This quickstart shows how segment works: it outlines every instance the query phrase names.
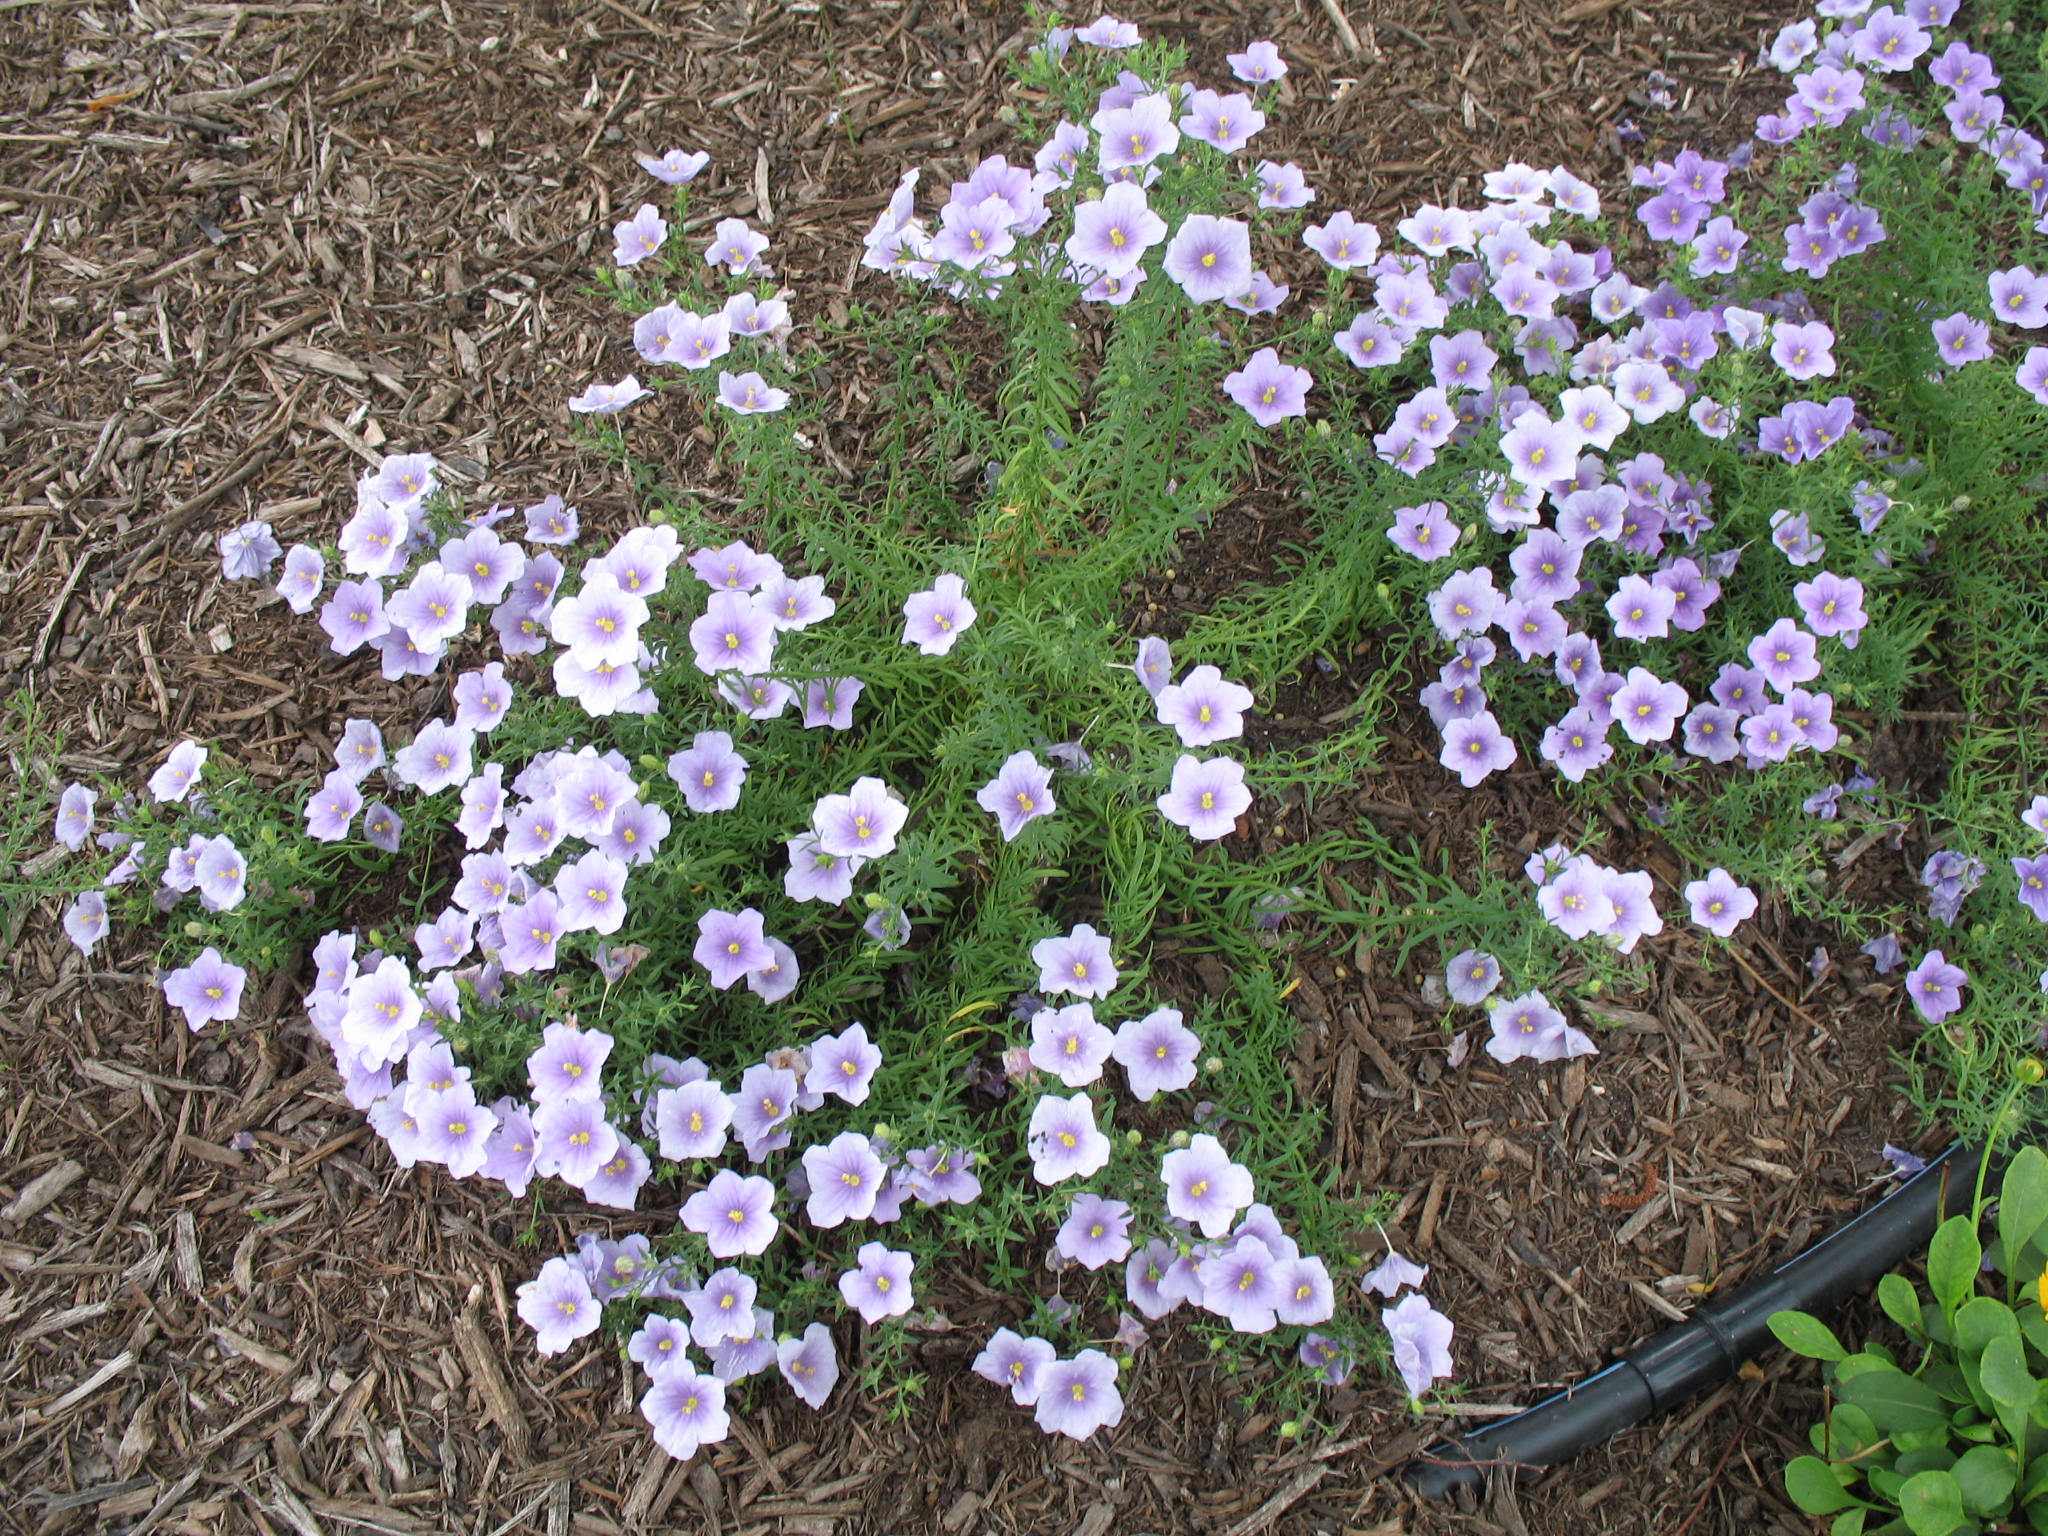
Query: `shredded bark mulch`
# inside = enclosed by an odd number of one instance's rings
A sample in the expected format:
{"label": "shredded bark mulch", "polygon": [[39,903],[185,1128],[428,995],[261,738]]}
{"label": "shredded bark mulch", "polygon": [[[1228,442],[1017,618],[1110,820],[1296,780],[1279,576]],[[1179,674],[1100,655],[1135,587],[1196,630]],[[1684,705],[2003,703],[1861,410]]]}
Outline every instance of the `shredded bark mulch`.
{"label": "shredded bark mulch", "polygon": [[[1026,20],[1017,7],[939,0],[887,5],[235,3],[0,1],[0,344],[0,685],[28,691],[62,758],[12,764],[21,794],[94,773],[139,780],[171,738],[209,737],[266,783],[320,763],[343,713],[401,715],[418,701],[324,658],[308,626],[219,577],[218,534],[261,515],[287,540],[332,536],[359,467],[388,449],[430,449],[479,497],[560,491],[602,526],[632,514],[632,486],[573,442],[563,398],[627,364],[623,325],[589,286],[612,220],[654,192],[629,155],[679,143],[713,152],[697,207],[762,222],[788,285],[814,307],[885,286],[853,265],[859,235],[907,164],[950,178],[1015,141],[1000,115]],[[527,1222],[503,1194],[399,1169],[347,1105],[280,972],[230,1030],[193,1038],[163,1008],[144,935],[82,960],[56,930],[57,901],[10,897],[0,1059],[0,1526],[25,1531],[413,1531],[998,1532],[1804,1532],[1777,1479],[1818,1401],[1797,1364],[1770,1360],[1683,1412],[1466,1511],[1417,1507],[1393,1474],[1438,1432],[1369,1371],[1327,1400],[1330,1432],[1291,1442],[1173,1330],[1140,1353],[1124,1425],[1084,1446],[1047,1438],[970,1374],[956,1338],[931,1342],[927,1394],[900,1419],[846,1390],[820,1415],[767,1391],[725,1444],[683,1466],[656,1452],[603,1348],[537,1359],[508,1295],[582,1220]],[[1448,1060],[1439,1004],[1369,950],[1299,953],[1297,1080],[1333,1116],[1329,1153],[1348,1190],[1394,1193],[1393,1242],[1432,1267],[1431,1296],[1458,1323],[1464,1426],[1530,1403],[1793,1251],[1868,1199],[1881,1143],[1912,1131],[1889,1053],[1911,1038],[1894,992],[1847,962],[1815,985],[1801,962],[1819,936],[1768,907],[1729,966],[1676,930],[1647,943],[1654,983],[1615,999],[1598,1060],[1543,1074]],[[1514,159],[1570,166],[1620,195],[1625,118],[1657,148],[1732,148],[1775,87],[1751,62],[1790,9],[1594,0],[1326,1],[1142,8],[1131,19],[1185,42],[1205,79],[1250,38],[1274,37],[1294,68],[1266,154],[1300,160],[1328,207],[1385,220],[1422,201],[1472,201],[1480,172]],[[1340,813],[1463,857],[1487,818],[1539,845],[1569,830],[1534,774],[1453,796],[1412,718]],[[1298,537],[1281,519],[1223,518],[1155,597],[1166,609],[1204,607]],[[1284,701],[1272,729],[1298,741],[1357,696],[1361,657]],[[1607,857],[1680,879],[1645,817],[1615,808]],[[682,483],[711,475],[706,445],[678,422],[657,454]],[[1000,1315],[959,1275],[956,1320]],[[1672,80],[1671,109],[1648,94],[1652,69]]]}

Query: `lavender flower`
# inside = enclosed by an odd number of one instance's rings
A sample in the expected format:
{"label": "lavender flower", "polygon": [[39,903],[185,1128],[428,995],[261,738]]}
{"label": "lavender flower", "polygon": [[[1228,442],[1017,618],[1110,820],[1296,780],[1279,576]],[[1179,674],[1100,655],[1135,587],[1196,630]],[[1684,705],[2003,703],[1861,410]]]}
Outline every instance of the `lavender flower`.
{"label": "lavender flower", "polygon": [[708,165],[710,157],[707,152],[687,153],[678,148],[672,148],[658,158],[642,153],[635,153],[634,160],[649,174],[669,185],[679,185],[691,181]]}
{"label": "lavender flower", "polygon": [[1095,1126],[1094,1105],[1084,1091],[1065,1099],[1049,1094],[1040,1098],[1034,1106],[1027,1132],[1027,1149],[1032,1159],[1034,1179],[1042,1185],[1052,1185],[1070,1177],[1088,1177],[1106,1165],[1110,1151],[1109,1139]]}
{"label": "lavender flower", "polygon": [[1369,1293],[1375,1293],[1391,1300],[1404,1286],[1419,1290],[1429,1272],[1429,1265],[1418,1266],[1390,1247],[1386,1259],[1360,1279],[1362,1289]]}
{"label": "lavender flower", "polygon": [[1487,1052],[1502,1063],[1523,1059],[1546,1062],[1597,1053],[1591,1038],[1569,1025],[1564,1014],[1551,1005],[1539,989],[1490,1006],[1489,1019],[1492,1035],[1487,1044]]}
{"label": "lavender flower", "polygon": [[1451,1321],[1437,1312],[1418,1291],[1380,1314],[1392,1342],[1393,1362],[1412,1398],[1418,1398],[1436,1380],[1453,1374],[1450,1346],[1455,1330]]}
{"label": "lavender flower", "polygon": [[873,1325],[887,1317],[904,1315],[914,1303],[912,1280],[915,1259],[910,1253],[890,1250],[877,1241],[861,1245],[856,1256],[856,1267],[840,1276],[839,1289],[847,1305],[858,1310],[866,1323]]}
{"label": "lavender flower", "polygon": [[1006,1327],[998,1329],[971,1365],[974,1373],[993,1384],[1008,1390],[1017,1406],[1030,1407],[1037,1401],[1041,1376],[1045,1368],[1057,1360],[1057,1352],[1049,1342],[1035,1337],[1023,1337]]}
{"label": "lavender flower", "polygon": [[594,1100],[557,1100],[537,1104],[532,1117],[538,1145],[536,1172],[553,1173],[579,1188],[594,1179],[619,1151],[620,1139],[617,1129],[607,1121],[602,1103]]}
{"label": "lavender flower", "polygon": [[839,1365],[830,1332],[822,1322],[809,1323],[802,1338],[785,1338],[775,1345],[775,1359],[779,1370],[795,1394],[813,1410],[820,1410],[839,1378]]}
{"label": "lavender flower", "polygon": [[89,955],[94,946],[105,936],[108,925],[106,897],[101,891],[89,890],[78,895],[66,910],[62,922],[65,932],[81,953]]}
{"label": "lavender flower", "polygon": [[1176,761],[1168,791],[1154,801],[1165,819],[1186,829],[1198,841],[1219,839],[1233,832],[1237,818],[1252,805],[1253,795],[1245,785],[1242,765],[1225,758],[1201,760],[1184,753]]}
{"label": "lavender flower", "polygon": [[1282,419],[1306,415],[1306,394],[1313,381],[1308,370],[1282,363],[1276,350],[1270,347],[1259,349],[1245,368],[1228,374],[1222,386],[1223,390],[1263,428],[1270,428]]}
{"label": "lavender flower", "polygon": [[1113,1042],[1109,1031],[1095,1020],[1092,1007],[1085,1001],[1062,1008],[1042,1007],[1031,1019],[1032,1042],[1028,1058],[1034,1067],[1058,1077],[1069,1088],[1086,1086],[1101,1076],[1102,1066],[1109,1059]]}
{"label": "lavender flower", "polygon": [[1493,772],[1504,770],[1515,762],[1517,753],[1514,743],[1504,735],[1491,712],[1483,710],[1469,717],[1449,719],[1442,727],[1443,745],[1439,759],[1443,766],[1458,775],[1464,787],[1472,788]]}
{"label": "lavender flower", "polygon": [[1502,974],[1500,962],[1490,953],[1469,949],[1456,954],[1446,965],[1446,989],[1454,1002],[1464,1006],[1479,1006],[1498,987]]}
{"label": "lavender flower", "polygon": [[725,218],[716,225],[713,239],[704,252],[704,261],[712,267],[723,266],[730,276],[743,276],[757,265],[770,243],[767,236],[751,229],[742,218]]}
{"label": "lavender flower", "polygon": [[1818,676],[1821,670],[1815,637],[1799,629],[1793,619],[1781,618],[1767,631],[1750,642],[1747,651],[1751,663],[1762,671],[1769,684],[1781,694]]}
{"label": "lavender flower", "polygon": [[978,612],[965,595],[963,578],[948,572],[939,576],[931,589],[913,594],[902,607],[907,623],[901,643],[915,645],[925,655],[946,655],[963,632],[973,624]]}
{"label": "lavender flower", "polygon": [[703,1235],[713,1256],[721,1259],[762,1254],[775,1238],[780,1225],[773,1213],[775,1186],[765,1178],[743,1176],[729,1169],[720,1169],[705,1186],[682,1204],[681,1221],[691,1231]]}
{"label": "lavender flower", "polygon": [[1613,717],[1630,739],[1640,745],[1670,740],[1689,703],[1683,686],[1662,681],[1643,667],[1632,667],[1612,701]]}
{"label": "lavender flower", "polygon": [[1969,363],[1987,360],[1994,356],[1989,340],[1989,326],[1985,323],[1960,312],[1933,323],[1932,334],[1943,362],[1950,367],[1958,367]]}
{"label": "lavender flower", "polygon": [[1072,1361],[1055,1360],[1042,1366],[1038,1373],[1038,1392],[1034,1407],[1034,1418],[1043,1432],[1063,1434],[1078,1441],[1087,1439],[1099,1428],[1116,1426],[1123,1416],[1123,1402],[1116,1385],[1117,1365],[1109,1356],[1095,1349],[1084,1349]]}
{"label": "lavender flower", "polygon": [[219,543],[223,578],[231,580],[261,579],[267,577],[272,564],[283,552],[268,522],[250,521],[221,536]]}
{"label": "lavender flower", "polygon": [[1021,751],[1008,756],[998,775],[977,791],[976,800],[980,807],[997,818],[1005,842],[1013,840],[1029,821],[1056,812],[1057,804],[1050,787],[1051,770],[1039,764],[1031,751]]}
{"label": "lavender flower", "polygon": [[1113,961],[1108,936],[1100,934],[1090,925],[1082,922],[1067,933],[1040,940],[1032,948],[1032,960],[1039,968],[1039,992],[1046,994],[1066,992],[1085,999],[1106,998],[1116,987],[1119,973]]}
{"label": "lavender flower", "polygon": [[1200,1040],[1185,1027],[1180,1010],[1162,1007],[1138,1019],[1127,1021],[1118,1026],[1109,1055],[1124,1067],[1130,1093],[1141,1102],[1148,1102],[1161,1092],[1185,1088],[1194,1081]]}
{"label": "lavender flower", "polygon": [[1216,1137],[1205,1133],[1193,1134],[1187,1147],[1167,1152],[1161,1161],[1160,1177],[1165,1187],[1168,1214],[1196,1225],[1207,1238],[1216,1239],[1227,1234],[1239,1211],[1251,1204],[1254,1197],[1254,1180],[1248,1169],[1232,1162]]}
{"label": "lavender flower", "polygon": [[2039,921],[2048,922],[2048,853],[2029,858],[2014,857],[2010,860],[2018,883],[2018,899]]}
{"label": "lavender flower", "polygon": [[896,837],[908,820],[909,807],[889,793],[887,785],[879,778],[868,776],[857,779],[847,794],[821,797],[814,808],[811,826],[821,852],[837,857],[867,859],[885,856],[896,847]]}
{"label": "lavender flower", "polygon": [[197,1033],[207,1022],[232,1020],[237,1017],[247,973],[243,968],[225,961],[214,947],[208,945],[191,964],[173,971],[163,978],[162,989],[167,1004],[182,1011],[191,1030]]}
{"label": "lavender flower", "polygon": [[1906,988],[1922,1018],[1930,1024],[1938,1024],[1962,1006],[1962,992],[1970,979],[1963,968],[1947,961],[1941,949],[1930,950],[1905,977]]}
{"label": "lavender flower", "polygon": [[856,677],[838,677],[812,680],[805,685],[802,723],[805,729],[827,728],[838,730],[850,729],[853,722],[853,707],[865,688],[864,682]]}
{"label": "lavender flower", "polygon": [[831,1229],[849,1220],[865,1220],[873,1213],[877,1198],[886,1180],[884,1166],[867,1138],[849,1130],[835,1137],[830,1143],[808,1149],[801,1160],[810,1186],[806,1212],[813,1225]]}
{"label": "lavender flower", "polygon": [[762,1062],[750,1067],[743,1073],[738,1090],[732,1096],[735,1127],[751,1161],[759,1162],[771,1152],[787,1146],[791,1137],[788,1128],[801,1095],[798,1074],[790,1068]]}
{"label": "lavender flower", "polygon": [[184,801],[197,781],[208,754],[208,748],[188,739],[174,747],[164,763],[151,775],[147,785],[156,803],[179,803]]}
{"label": "lavender flower", "polygon": [[1250,1333],[1270,1332],[1277,1322],[1277,1307],[1286,1298],[1279,1273],[1281,1261],[1264,1239],[1255,1235],[1241,1234],[1227,1249],[1213,1251],[1196,1265],[1202,1307],[1228,1320],[1236,1331]]}
{"label": "lavender flower", "polygon": [[1386,536],[1402,551],[1419,560],[1431,562],[1450,555],[1463,530],[1449,520],[1449,508],[1439,500],[1396,508],[1393,513],[1393,523]]}
{"label": "lavender flower", "polygon": [[[705,613],[691,624],[688,632],[698,669],[709,676],[732,672],[753,675],[765,672],[771,666],[777,629],[772,618],[758,607],[751,596],[742,591],[719,590],[710,597]],[[637,651],[637,629],[632,640]]]}
{"label": "lavender flower", "polygon": [[1715,867],[1703,878],[1689,883],[1682,892],[1691,909],[1692,921],[1723,938],[1731,937],[1736,927],[1758,911],[1758,899],[1752,891],[1736,882],[1726,869]]}
{"label": "lavender flower", "polygon": [[1223,679],[1219,669],[1209,664],[1194,668],[1180,684],[1168,684],[1155,695],[1155,711],[1160,722],[1174,727],[1184,746],[1203,746],[1242,735],[1243,726],[1242,713],[1254,703],[1253,693],[1242,685]]}
{"label": "lavender flower", "polygon": [[653,393],[640,385],[636,377],[629,373],[613,385],[594,381],[579,395],[572,397],[566,402],[569,410],[575,413],[604,415],[615,414]]}
{"label": "lavender flower", "polygon": [[557,1257],[546,1261],[537,1277],[517,1287],[517,1312],[536,1333],[536,1349],[542,1356],[552,1356],[566,1351],[575,1341],[597,1330],[602,1313],[582,1266],[569,1258]]}
{"label": "lavender flower", "polygon": [[1131,1249],[1129,1234],[1131,1210],[1127,1204],[1083,1192],[1074,1196],[1066,1219],[1054,1238],[1054,1251],[1092,1271],[1127,1259]]}
{"label": "lavender flower", "polygon": [[1164,219],[1150,210],[1144,191],[1135,185],[1120,183],[1107,187],[1099,200],[1083,203],[1075,213],[1075,233],[1065,242],[1065,250],[1077,265],[1111,276],[1122,277],[1139,265],[1146,251],[1165,237],[1168,227]]}
{"label": "lavender flower", "polygon": [[1874,970],[1881,975],[1888,974],[1903,964],[1903,950],[1895,934],[1886,933],[1860,946],[1860,951],[1870,958]]}
{"label": "lavender flower", "polygon": [[1197,89],[1188,98],[1189,113],[1179,120],[1178,126],[1186,136],[1202,141],[1227,154],[1243,149],[1251,137],[1266,126],[1266,116],[1254,107],[1250,97],[1242,93],[1223,95],[1208,89]]}
{"label": "lavender flower", "polygon": [[731,810],[738,802],[747,771],[747,761],[735,751],[730,734],[715,731],[696,733],[691,747],[671,755],[666,766],[668,774],[682,792],[688,808],[699,815]]}
{"label": "lavender flower", "polygon": [[730,1419],[725,1406],[725,1384],[715,1376],[697,1373],[688,1363],[681,1363],[655,1379],[638,1404],[650,1426],[657,1446],[678,1461],[689,1461],[704,1445],[722,1442],[730,1432]]}
{"label": "lavender flower", "polygon": [[693,959],[706,968],[714,987],[723,991],[750,973],[769,965],[775,958],[765,939],[762,914],[750,907],[734,913],[715,908],[707,910],[698,920],[699,938],[693,950]]}
{"label": "lavender flower", "polygon": [[97,792],[80,783],[74,782],[67,786],[60,796],[54,831],[56,842],[73,851],[82,848],[90,837],[94,823]]}
{"label": "lavender flower", "polygon": [[1250,43],[1243,52],[1227,55],[1226,60],[1236,78],[1250,83],[1259,84],[1277,81],[1287,74],[1288,67],[1273,42],[1261,40]]}
{"label": "lavender flower", "polygon": [[1245,292],[1253,272],[1248,226],[1240,222],[1203,214],[1190,214],[1166,246],[1164,269],[1195,304],[1223,299]]}
{"label": "lavender flower", "polygon": [[788,391],[770,386],[758,371],[749,371],[735,375],[728,371],[721,371],[717,398],[720,404],[740,415],[772,413],[780,411],[788,405]]}
{"label": "lavender flower", "polygon": [[734,1118],[734,1106],[716,1080],[707,1078],[656,1091],[653,1108],[654,1124],[662,1157],[672,1161],[713,1158],[722,1154],[727,1143],[727,1131]]}

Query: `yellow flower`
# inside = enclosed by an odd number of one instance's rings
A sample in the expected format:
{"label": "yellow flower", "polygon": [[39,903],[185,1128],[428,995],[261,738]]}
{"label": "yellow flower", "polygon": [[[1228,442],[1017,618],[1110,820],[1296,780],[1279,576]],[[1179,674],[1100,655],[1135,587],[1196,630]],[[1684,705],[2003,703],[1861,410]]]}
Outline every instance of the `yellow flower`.
{"label": "yellow flower", "polygon": [[2048,1268],[2044,1268],[2042,1275],[2038,1278],[2035,1285],[2036,1297],[2044,1312],[2048,1312]]}

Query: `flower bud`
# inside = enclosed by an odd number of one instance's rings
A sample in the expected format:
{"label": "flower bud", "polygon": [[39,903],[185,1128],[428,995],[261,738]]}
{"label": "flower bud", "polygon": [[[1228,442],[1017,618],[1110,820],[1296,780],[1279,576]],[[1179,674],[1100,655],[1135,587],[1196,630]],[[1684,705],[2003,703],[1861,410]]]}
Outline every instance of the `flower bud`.
{"label": "flower bud", "polygon": [[2026,1058],[2018,1063],[2015,1072],[2021,1083],[2038,1084],[2048,1077],[2048,1070],[2038,1058]]}
{"label": "flower bud", "polygon": [[1190,1135],[1185,1129],[1172,1131],[1168,1139],[1169,1148],[1177,1150],[1187,1148],[1190,1144]]}

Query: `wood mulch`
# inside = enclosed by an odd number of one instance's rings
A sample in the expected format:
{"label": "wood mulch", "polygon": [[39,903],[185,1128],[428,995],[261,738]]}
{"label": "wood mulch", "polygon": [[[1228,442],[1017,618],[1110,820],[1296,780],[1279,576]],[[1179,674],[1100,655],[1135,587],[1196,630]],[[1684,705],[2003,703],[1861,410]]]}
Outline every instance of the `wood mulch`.
{"label": "wood mulch", "polygon": [[[218,534],[261,515],[286,539],[331,537],[360,464],[388,448],[431,449],[477,496],[563,493],[602,526],[631,515],[631,486],[573,444],[563,398],[628,364],[622,325],[588,287],[611,221],[654,192],[629,155],[679,143],[713,152],[699,208],[763,221],[803,308],[884,286],[851,266],[859,235],[907,163],[950,177],[1014,142],[999,116],[1025,19],[1012,4],[472,3],[0,0],[0,686],[25,690],[68,746],[57,763],[13,762],[21,791],[96,773],[138,780],[169,738],[207,736],[268,783],[321,761],[341,714],[425,707],[413,694],[322,655],[307,627],[218,576]],[[857,1533],[1804,1531],[1777,1483],[1816,1402],[1799,1368],[1772,1360],[1689,1409],[1466,1512],[1418,1508],[1390,1474],[1434,1433],[1366,1373],[1328,1399],[1329,1434],[1297,1445],[1236,1401],[1174,1329],[1140,1354],[1125,1425],[1083,1447],[1048,1439],[968,1373],[956,1339],[932,1341],[927,1397],[900,1423],[847,1391],[820,1415],[766,1392],[727,1443],[683,1466],[653,1450],[616,1361],[597,1348],[540,1361],[507,1297],[584,1216],[555,1211],[532,1232],[504,1194],[397,1168],[345,1103],[280,974],[232,1030],[194,1038],[164,1012],[144,936],[83,961],[56,931],[57,903],[11,889],[0,1015],[0,1529],[68,1531]],[[1534,1399],[1796,1248],[1865,1199],[1881,1142],[1909,1136],[1888,1053],[1908,1040],[1897,996],[1848,961],[1815,986],[1800,962],[1819,936],[1767,910],[1731,969],[1675,930],[1652,942],[1654,986],[1617,999],[1599,1059],[1547,1074],[1447,1062],[1437,1005],[1371,953],[1301,953],[1299,1081],[1334,1112],[1330,1154],[1349,1188],[1395,1193],[1394,1241],[1433,1266],[1431,1295],[1457,1322],[1467,1424]],[[1264,152],[1301,161],[1323,201],[1384,220],[1422,201],[1472,201],[1479,172],[1514,159],[1571,166],[1620,195],[1616,120],[1631,117],[1657,147],[1729,148],[1775,86],[1748,63],[1791,9],[1621,0],[1336,0],[1202,4],[1122,13],[1186,42],[1204,79],[1249,38],[1274,37],[1291,63],[1289,115]],[[1345,813],[1456,853],[1488,815],[1540,842],[1565,829],[1535,774],[1450,800],[1422,735],[1396,736]],[[1291,540],[1283,519],[1246,517],[1190,548],[1163,606],[1201,607]],[[685,484],[713,473],[691,423],[642,417],[634,430]],[[1623,806],[1606,830],[1608,860],[1678,876],[1642,817]],[[1282,704],[1291,740],[1356,694],[1343,671]],[[1675,111],[1645,95],[1650,70],[1671,77]],[[967,1275],[955,1317],[985,1316]]]}

